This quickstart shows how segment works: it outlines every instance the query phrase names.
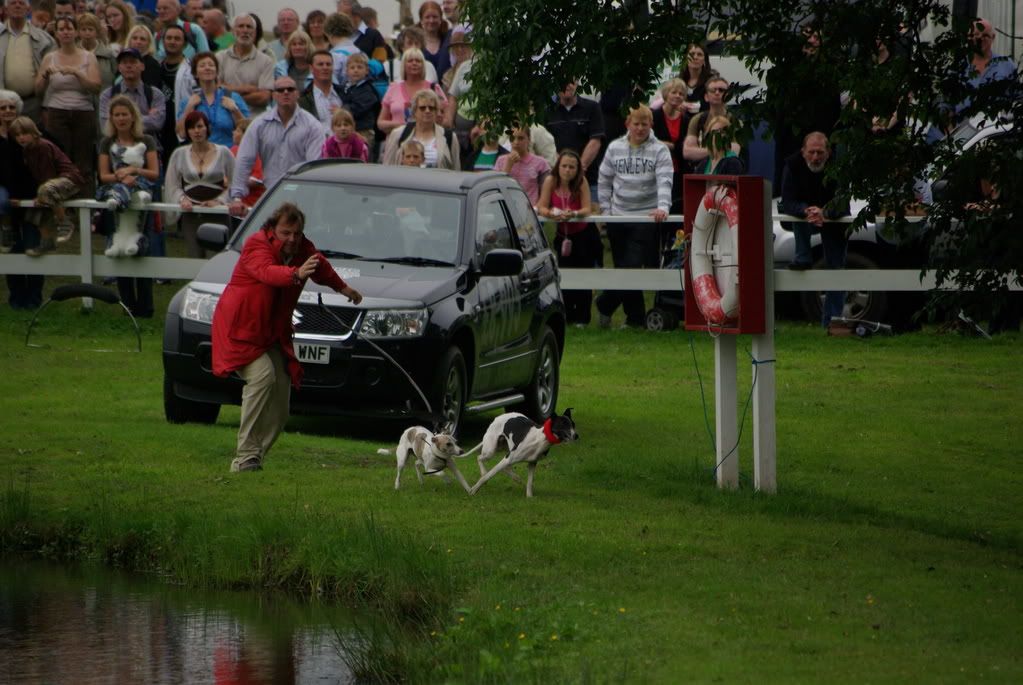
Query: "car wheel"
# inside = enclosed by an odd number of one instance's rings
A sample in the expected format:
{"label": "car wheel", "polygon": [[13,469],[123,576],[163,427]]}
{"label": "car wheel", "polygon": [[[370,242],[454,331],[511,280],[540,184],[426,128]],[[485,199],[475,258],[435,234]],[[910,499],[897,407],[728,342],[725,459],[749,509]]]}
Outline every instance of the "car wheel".
{"label": "car wheel", "polygon": [[667,331],[674,330],[678,325],[678,320],[675,314],[656,307],[648,311],[646,318],[646,328],[651,331]]}
{"label": "car wheel", "polygon": [[[843,309],[843,316],[848,319],[875,321],[884,321],[889,314],[888,293],[881,291],[848,291]],[[803,292],[800,299],[804,315],[808,320],[820,322],[823,309],[824,292]],[[849,252],[847,256],[846,269],[880,269],[875,261],[861,253]],[[814,269],[827,269],[822,258],[814,264]]]}
{"label": "car wheel", "polygon": [[458,347],[452,347],[447,350],[440,365],[433,395],[434,413],[440,417],[439,431],[453,436],[457,436],[465,404],[467,392],[467,376],[464,356]]}
{"label": "car wheel", "polygon": [[195,423],[212,424],[216,422],[221,407],[220,404],[190,401],[176,395],[173,388],[173,381],[165,375],[164,382],[164,405],[166,420],[171,423]]}
{"label": "car wheel", "polygon": [[556,337],[550,328],[545,327],[541,335],[537,358],[537,364],[532,381],[525,392],[525,399],[520,408],[521,412],[538,423],[544,422],[554,414],[558,396],[560,376],[560,358]]}

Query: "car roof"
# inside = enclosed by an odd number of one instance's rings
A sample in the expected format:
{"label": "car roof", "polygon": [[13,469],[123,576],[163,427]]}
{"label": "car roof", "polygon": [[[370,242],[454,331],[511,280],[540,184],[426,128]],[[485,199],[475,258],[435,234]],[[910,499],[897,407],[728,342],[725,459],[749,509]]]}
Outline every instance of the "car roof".
{"label": "car roof", "polygon": [[360,163],[334,159],[323,159],[298,164],[290,169],[286,177],[290,180],[305,180],[332,183],[348,183],[398,188],[409,190],[462,194],[483,183],[502,187],[512,180],[508,175],[497,172],[468,172]]}

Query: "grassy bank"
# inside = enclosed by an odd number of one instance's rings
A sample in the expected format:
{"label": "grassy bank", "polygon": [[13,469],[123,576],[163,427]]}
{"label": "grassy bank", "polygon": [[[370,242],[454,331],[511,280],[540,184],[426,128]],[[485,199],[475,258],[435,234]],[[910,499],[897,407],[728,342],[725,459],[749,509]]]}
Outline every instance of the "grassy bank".
{"label": "grassy bank", "polygon": [[[494,479],[474,499],[434,478],[421,487],[411,478],[395,493],[393,459],[374,453],[395,443],[401,428],[296,416],[260,474],[228,474],[239,410],[226,407],[216,426],[172,426],[162,419],[161,321],[144,322],[143,354],[132,354],[127,322],[109,306],[83,317],[67,302],[48,316],[39,338],[49,349],[26,349],[22,342],[29,315],[0,310],[0,470],[0,541],[6,554],[24,551],[60,559],[95,559],[197,586],[274,588],[375,609],[394,620],[367,628],[366,671],[424,682],[939,682],[1019,681],[1023,674],[1020,494],[1021,339],[1014,335],[986,341],[925,332],[891,339],[828,339],[815,327],[784,323],[778,331],[778,496],[752,494],[747,477],[740,492],[721,493],[712,486],[713,456],[688,335],[572,329],[563,366],[561,407],[574,406],[582,442],[558,448],[538,471],[534,500],[507,478]],[[713,345],[698,335],[692,343],[710,404],[712,400]],[[463,443],[473,444],[487,425],[482,418],[469,423]],[[748,425],[742,441],[744,475],[752,471]],[[172,286],[158,286],[158,298],[166,302]],[[94,347],[117,348],[125,353],[89,352]]]}

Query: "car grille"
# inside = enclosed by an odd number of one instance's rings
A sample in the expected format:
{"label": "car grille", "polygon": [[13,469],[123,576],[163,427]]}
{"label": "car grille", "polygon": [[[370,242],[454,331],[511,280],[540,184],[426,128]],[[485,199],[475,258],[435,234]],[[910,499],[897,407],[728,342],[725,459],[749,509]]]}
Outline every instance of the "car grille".
{"label": "car grille", "polygon": [[299,304],[296,308],[292,320],[297,335],[331,336],[341,339],[347,338],[351,334],[349,326],[355,328],[358,322],[359,310],[354,308],[336,307],[329,307],[330,311],[345,324],[339,323],[337,319],[322,310],[318,305],[310,304]]}

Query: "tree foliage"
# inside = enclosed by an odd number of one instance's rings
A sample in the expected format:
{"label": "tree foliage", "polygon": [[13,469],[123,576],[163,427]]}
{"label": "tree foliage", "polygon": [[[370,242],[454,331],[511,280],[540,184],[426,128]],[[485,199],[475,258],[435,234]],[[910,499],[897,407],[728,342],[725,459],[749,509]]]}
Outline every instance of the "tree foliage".
{"label": "tree foliage", "polygon": [[[971,102],[961,116],[987,112],[989,121],[1010,121],[1020,112],[1020,80],[997,82],[970,91],[964,77],[972,49],[968,39],[969,19],[955,20],[942,0],[675,0],[671,1],[565,0],[466,0],[478,59],[472,73],[477,109],[502,126],[517,118],[533,119],[565,81],[578,78],[590,91],[605,91],[614,86],[634,86],[633,103],[647,99],[658,85],[660,66],[690,43],[725,37],[729,48],[769,87],[748,94],[735,107],[747,124],[765,123],[773,135],[797,116],[817,89],[835,89],[846,102],[833,138],[840,151],[830,171],[849,195],[868,201],[858,223],[887,212],[887,234],[907,239],[922,232],[930,268],[936,269],[940,281],[979,291],[1004,288],[1010,271],[1023,271],[1023,231],[1019,230],[1023,146],[1018,126],[1001,137],[996,144],[962,151],[962,140],[949,136],[938,144],[927,143],[926,132],[933,125],[945,125],[953,103]],[[933,199],[926,230],[905,221],[905,210],[914,200],[914,184],[942,176],[944,192]],[[906,125],[897,136],[871,133],[870,121],[896,113]],[[998,189],[999,197],[977,210],[979,179],[987,179]],[[820,48],[811,61],[804,53],[804,26],[820,33]],[[896,54],[882,70],[875,62],[876,44],[883,43]]]}

